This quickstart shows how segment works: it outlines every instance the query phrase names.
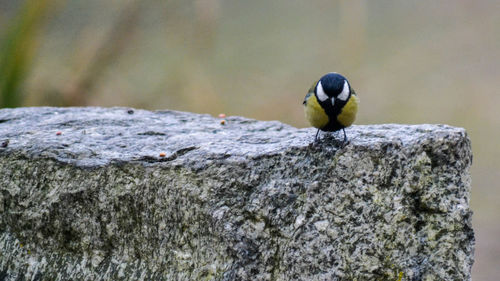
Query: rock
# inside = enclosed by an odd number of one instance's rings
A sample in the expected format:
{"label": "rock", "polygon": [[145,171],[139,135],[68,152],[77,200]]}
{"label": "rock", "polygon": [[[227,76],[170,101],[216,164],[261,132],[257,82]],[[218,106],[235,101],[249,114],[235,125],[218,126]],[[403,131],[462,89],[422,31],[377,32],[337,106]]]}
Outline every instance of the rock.
{"label": "rock", "polygon": [[471,152],[470,141],[463,129],[442,125],[382,125],[354,126],[346,130],[351,143],[343,146],[326,133],[318,144],[312,144],[315,132],[312,128],[299,129],[277,122],[264,122],[238,117],[225,117],[223,126],[220,118],[183,112],[132,110],[125,108],[19,108],[0,110],[0,140],[9,140],[8,146],[0,148],[0,280],[397,280],[401,273],[404,280],[470,280],[474,242],[469,203]]}

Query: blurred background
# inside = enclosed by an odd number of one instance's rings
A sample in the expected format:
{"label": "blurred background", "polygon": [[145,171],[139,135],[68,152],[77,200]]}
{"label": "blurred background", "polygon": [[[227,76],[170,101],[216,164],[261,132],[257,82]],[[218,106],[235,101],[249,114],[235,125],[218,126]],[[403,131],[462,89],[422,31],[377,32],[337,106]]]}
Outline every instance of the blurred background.
{"label": "blurred background", "polygon": [[473,270],[473,280],[497,280],[500,275],[500,191],[498,187],[500,164],[499,131],[500,79],[500,0],[466,0],[444,1],[424,0],[396,1],[258,0],[250,1],[204,0],[185,1],[181,0],[0,0],[0,107],[37,106],[126,106],[150,109],[170,109],[213,114],[239,115],[264,120],[279,120],[297,127],[308,126],[303,118],[302,100],[312,82],[327,72],[334,71],[346,75],[362,100],[357,124],[393,123],[443,123],[466,128],[472,141],[474,155],[472,193],[473,223],[476,235],[476,260]]}

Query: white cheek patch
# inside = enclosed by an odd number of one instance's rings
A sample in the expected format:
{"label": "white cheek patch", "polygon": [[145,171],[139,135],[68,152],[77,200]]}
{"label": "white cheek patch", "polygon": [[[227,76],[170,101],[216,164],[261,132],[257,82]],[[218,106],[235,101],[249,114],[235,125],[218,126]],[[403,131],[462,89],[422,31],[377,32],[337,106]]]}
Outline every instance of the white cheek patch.
{"label": "white cheek patch", "polygon": [[346,101],[349,96],[350,91],[349,89],[349,85],[347,81],[345,79],[342,92],[337,96],[337,98],[343,101]]}
{"label": "white cheek patch", "polygon": [[328,97],[324,91],[322,86],[321,81],[319,81],[317,86],[317,90],[316,92],[318,99],[322,102],[328,99]]}
{"label": "white cheek patch", "polygon": [[335,99],[333,96],[331,99],[332,106],[336,105],[335,104]]}

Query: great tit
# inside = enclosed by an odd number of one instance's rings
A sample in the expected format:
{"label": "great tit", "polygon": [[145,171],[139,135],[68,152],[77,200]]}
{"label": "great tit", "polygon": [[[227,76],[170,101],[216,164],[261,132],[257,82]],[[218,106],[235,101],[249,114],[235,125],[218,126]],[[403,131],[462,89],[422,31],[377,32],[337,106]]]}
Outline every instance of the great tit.
{"label": "great tit", "polygon": [[330,132],[343,130],[344,136],[344,143],[348,141],[344,128],[349,127],[354,122],[356,115],[359,101],[355,92],[346,78],[338,73],[328,73],[322,77],[311,86],[303,102],[305,114],[306,118],[313,127],[318,128],[315,138],[317,142],[320,130]]}

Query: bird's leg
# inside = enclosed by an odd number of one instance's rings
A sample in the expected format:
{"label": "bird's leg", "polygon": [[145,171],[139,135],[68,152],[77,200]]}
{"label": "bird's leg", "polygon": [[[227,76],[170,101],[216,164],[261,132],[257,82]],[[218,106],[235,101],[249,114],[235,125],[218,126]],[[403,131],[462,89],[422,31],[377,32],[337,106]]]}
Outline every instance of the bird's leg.
{"label": "bird's leg", "polygon": [[320,131],[320,129],[318,129],[316,134],[315,137],[315,142],[319,141],[318,140],[318,138]]}
{"label": "bird's leg", "polygon": [[344,128],[342,129],[344,134],[344,138],[342,142],[341,143],[341,147],[343,148],[347,145],[348,145],[349,142]]}

